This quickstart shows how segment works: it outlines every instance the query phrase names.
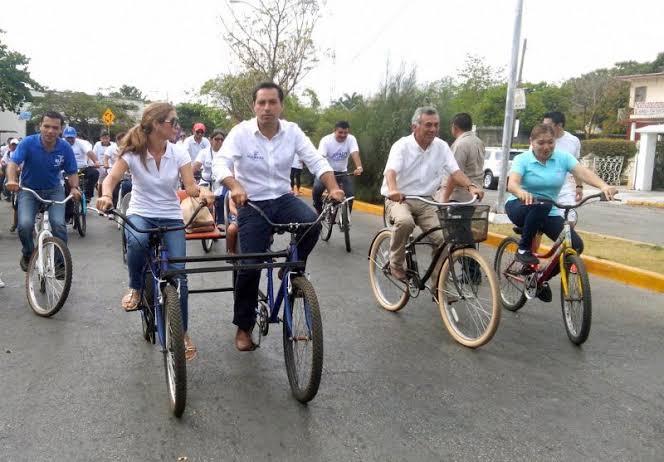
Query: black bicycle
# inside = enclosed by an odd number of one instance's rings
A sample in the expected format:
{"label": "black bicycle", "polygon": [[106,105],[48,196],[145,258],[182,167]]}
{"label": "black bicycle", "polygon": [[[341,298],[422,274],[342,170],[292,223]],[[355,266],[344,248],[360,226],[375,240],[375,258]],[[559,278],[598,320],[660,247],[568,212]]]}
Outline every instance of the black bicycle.
{"label": "black bicycle", "polygon": [[[323,210],[325,210],[326,214],[321,223],[322,226],[321,239],[327,242],[331,237],[334,226],[338,225],[339,229],[344,235],[345,247],[347,252],[351,252],[350,230],[351,224],[351,218],[350,203],[354,198],[354,196],[348,198],[339,204],[329,198],[329,196],[325,196],[323,203]],[[336,174],[336,178],[344,176],[354,176],[350,173]],[[331,205],[333,207],[325,207]]]}

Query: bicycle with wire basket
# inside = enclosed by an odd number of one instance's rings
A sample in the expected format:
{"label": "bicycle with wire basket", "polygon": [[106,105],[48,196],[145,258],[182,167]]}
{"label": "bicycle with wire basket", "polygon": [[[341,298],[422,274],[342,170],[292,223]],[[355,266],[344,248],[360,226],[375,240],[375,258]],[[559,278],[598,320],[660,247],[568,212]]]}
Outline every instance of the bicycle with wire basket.
{"label": "bicycle with wire basket", "polygon": [[[518,241],[513,237],[508,237],[503,240],[496,251],[494,266],[500,286],[500,295],[503,307],[510,311],[517,311],[523,307],[528,300],[535,298],[550,278],[557,265],[560,265],[561,288],[560,295],[564,324],[569,340],[576,345],[582,345],[587,339],[591,328],[592,312],[591,292],[588,275],[584,262],[573,248],[571,240],[571,230],[576,221],[576,213],[571,213],[592,199],[600,198],[604,200],[602,192],[585,197],[578,204],[566,205],[535,196],[536,203],[550,203],[564,211],[564,228],[548,252],[537,253],[540,241],[541,233],[533,241],[532,253],[538,259],[551,259],[543,265],[525,265],[517,260]],[[521,234],[521,229],[515,226],[514,230],[517,234]]]}
{"label": "bicycle with wire basket", "polygon": [[181,417],[186,406],[187,380],[183,325],[179,296],[179,283],[177,276],[187,271],[168,270],[169,263],[186,261],[187,257],[180,258],[170,257],[165,244],[165,234],[169,232],[183,230],[192,223],[199,211],[206,205],[202,202],[188,222],[182,226],[168,227],[161,226],[147,229],[141,229],[132,224],[123,213],[116,209],[102,211],[89,207],[93,210],[112,219],[118,217],[124,228],[128,228],[131,232],[149,234],[149,248],[147,252],[143,278],[144,282],[139,299],[143,337],[147,342],[155,344],[157,338],[162,349],[171,412],[177,417]]}
{"label": "bicycle with wire basket", "polygon": [[[337,204],[329,202],[324,205],[323,211],[314,223],[293,223],[283,224],[273,223],[258,206],[249,201],[247,205],[255,209],[272,228],[273,232],[280,234],[290,233],[290,241],[286,250],[261,254],[247,254],[238,256],[246,259],[250,258],[266,261],[266,263],[250,264],[238,264],[235,270],[267,268],[266,275],[267,289],[265,293],[259,290],[256,322],[257,346],[261,344],[261,337],[268,335],[270,324],[281,322],[283,324],[282,333],[286,371],[293,396],[304,404],[316,396],[321,381],[323,362],[323,329],[319,303],[313,286],[304,272],[304,262],[299,260],[297,246],[299,242],[296,233],[303,228],[310,228],[323,221],[332,212],[332,208],[342,206],[353,198],[349,198]],[[273,275],[273,268],[281,268],[280,273],[281,283],[275,298]],[[283,302],[282,317],[278,316]],[[276,262],[282,257],[284,262]]]}
{"label": "bicycle with wire basket", "polygon": [[[390,244],[392,233],[391,227],[387,227],[376,233],[369,250],[369,278],[373,293],[379,305],[386,310],[395,312],[401,310],[408,302],[411,297],[416,298],[423,289],[429,289],[438,305],[445,327],[455,341],[467,347],[477,348],[491,340],[498,327],[500,319],[499,290],[495,274],[489,263],[481,256],[475,245],[487,239],[489,206],[475,205],[476,199],[461,203],[440,203],[417,196],[406,196],[406,200],[417,200],[437,207],[441,226],[433,228],[415,237],[410,235],[405,247],[406,259],[406,281],[397,280],[390,272]],[[421,276],[416,257],[416,249],[423,246],[433,250],[433,257],[425,273]],[[443,231],[444,243],[436,248],[429,237],[433,233]],[[437,271],[438,275],[433,287],[427,283]]]}
{"label": "bicycle with wire basket", "polygon": [[19,190],[33,195],[40,203],[34,230],[37,243],[27,266],[25,287],[28,303],[35,314],[44,317],[50,317],[57,313],[65,303],[70,291],[73,271],[71,254],[65,242],[52,235],[49,218],[49,209],[54,205],[64,205],[74,196],[70,195],[61,201],[45,200],[34,190],[22,186]]}

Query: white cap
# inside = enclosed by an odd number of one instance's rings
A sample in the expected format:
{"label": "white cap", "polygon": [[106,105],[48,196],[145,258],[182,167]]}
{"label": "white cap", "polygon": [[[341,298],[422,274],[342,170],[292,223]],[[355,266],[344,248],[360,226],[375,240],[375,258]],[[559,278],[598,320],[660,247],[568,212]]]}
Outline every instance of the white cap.
{"label": "white cap", "polygon": [[19,144],[19,143],[18,139],[14,138],[13,137],[9,143],[10,144]]}

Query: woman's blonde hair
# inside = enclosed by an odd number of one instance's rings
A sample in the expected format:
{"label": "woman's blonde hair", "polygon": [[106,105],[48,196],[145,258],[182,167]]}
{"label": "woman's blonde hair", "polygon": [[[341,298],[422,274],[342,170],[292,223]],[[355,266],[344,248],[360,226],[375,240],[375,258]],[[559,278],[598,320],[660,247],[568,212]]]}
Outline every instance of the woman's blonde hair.
{"label": "woman's blonde hair", "polygon": [[144,110],[140,123],[131,128],[122,139],[119,149],[119,157],[127,153],[131,153],[139,155],[142,164],[146,167],[148,136],[152,131],[154,122],[163,123],[168,117],[171,112],[175,111],[175,107],[169,103],[165,102],[155,102],[148,105]]}

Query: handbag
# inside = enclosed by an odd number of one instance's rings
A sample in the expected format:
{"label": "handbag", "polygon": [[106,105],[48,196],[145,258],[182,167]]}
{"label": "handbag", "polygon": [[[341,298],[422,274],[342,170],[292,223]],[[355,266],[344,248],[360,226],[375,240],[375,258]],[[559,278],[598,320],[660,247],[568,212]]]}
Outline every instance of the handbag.
{"label": "handbag", "polygon": [[[203,207],[198,213],[190,225],[185,230],[186,233],[197,233],[210,232],[215,230],[215,224],[214,219],[208,207]],[[200,201],[196,198],[186,196],[180,203],[180,207],[183,215],[183,219],[186,224],[189,221],[200,205]]]}

